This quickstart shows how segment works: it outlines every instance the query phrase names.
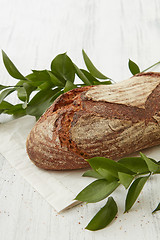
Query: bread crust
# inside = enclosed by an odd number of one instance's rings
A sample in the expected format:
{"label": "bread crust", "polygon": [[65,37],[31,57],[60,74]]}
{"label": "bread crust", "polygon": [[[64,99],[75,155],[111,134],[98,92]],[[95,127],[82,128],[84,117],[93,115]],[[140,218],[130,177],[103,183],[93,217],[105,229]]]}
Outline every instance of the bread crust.
{"label": "bread crust", "polygon": [[60,96],[42,116],[35,125],[31,131],[27,139],[26,146],[27,152],[31,160],[40,168],[54,170],[62,170],[86,168],[88,164],[85,159],[97,156],[109,157],[115,160],[134,152],[156,145],[160,144],[160,73],[150,73],[138,74],[129,79],[113,85],[106,85],[90,86],[74,89]]}

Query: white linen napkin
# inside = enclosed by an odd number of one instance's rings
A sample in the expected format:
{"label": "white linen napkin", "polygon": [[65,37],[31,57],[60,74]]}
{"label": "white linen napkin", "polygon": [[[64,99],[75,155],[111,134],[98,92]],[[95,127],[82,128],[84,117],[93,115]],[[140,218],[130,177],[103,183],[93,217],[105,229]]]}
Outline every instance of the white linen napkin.
{"label": "white linen napkin", "polygon": [[[12,167],[19,171],[19,172],[50,204],[59,212],[65,209],[74,206],[80,202],[73,200],[78,193],[87,185],[94,180],[91,178],[85,178],[81,176],[85,170],[63,171],[49,171],[40,169],[33,164],[30,160],[27,154],[25,145],[27,136],[34,125],[36,121],[34,117],[27,116],[11,121],[7,123],[0,124],[0,138],[1,142],[0,147],[0,153],[8,160]],[[156,146],[143,151],[146,155],[160,161],[160,146]],[[136,153],[131,156],[137,156]]]}
{"label": "white linen napkin", "polygon": [[11,121],[7,123],[0,124],[0,138],[1,142],[0,147],[0,153],[8,160],[12,167],[19,171],[20,174],[48,201],[58,212],[75,205],[80,202],[73,200],[78,193],[88,184],[93,181],[93,179],[81,177],[85,170],[65,171],[49,171],[41,169],[35,166],[30,160],[26,152],[26,140],[27,136],[34,125],[36,121],[34,117],[30,116],[27,116]]}

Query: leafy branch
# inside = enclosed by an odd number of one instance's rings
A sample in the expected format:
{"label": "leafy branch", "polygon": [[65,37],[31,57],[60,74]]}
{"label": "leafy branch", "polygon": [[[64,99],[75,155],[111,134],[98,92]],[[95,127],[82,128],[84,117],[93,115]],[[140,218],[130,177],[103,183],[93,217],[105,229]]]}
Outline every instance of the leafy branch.
{"label": "leafy branch", "polygon": [[[0,85],[0,113],[11,114],[17,117],[18,116],[26,115],[26,114],[35,116],[38,119],[44,112],[54,101],[57,97],[66,92],[75,88],[83,86],[103,84],[110,84],[112,83],[111,79],[99,72],[93,64],[83,49],[83,58],[85,62],[86,66],[88,70],[78,68],[67,55],[66,53],[57,55],[51,63],[51,70],[32,70],[32,73],[28,74],[27,76],[23,76],[20,72],[15,66],[9,58],[4,51],[2,51],[3,61],[6,68],[9,74],[15,79],[19,80],[15,86],[8,86]],[[6,101],[5,102],[5,98],[15,91],[17,92],[17,96],[21,103],[14,105]],[[82,83],[78,84],[74,83],[76,74]],[[35,94],[31,96],[34,91]],[[104,79],[103,80],[97,80],[99,79]]]}
{"label": "leafy branch", "polygon": [[[125,209],[124,213],[128,212],[132,207],[137,199],[143,188],[150,176],[156,174],[160,174],[160,163],[148,157],[142,153],[140,153],[140,157],[133,157],[123,158],[116,162],[110,159],[102,157],[95,157],[87,160],[90,165],[92,169],[87,171],[82,175],[85,177],[92,177],[97,179],[86,187],[77,195],[75,199],[79,201],[90,203],[94,203],[102,200],[108,197],[111,193],[117,189],[120,184],[121,184],[128,190],[125,202]],[[104,228],[116,217],[118,211],[118,207],[113,197],[109,197],[107,202],[105,206],[97,213],[85,228],[89,230],[94,231]],[[152,213],[160,210],[160,202],[156,209]]]}
{"label": "leafy branch", "polygon": [[[32,70],[32,72],[25,77],[16,67],[3,50],[2,55],[4,64],[9,74],[14,78],[18,80],[17,84],[13,86],[0,85],[0,113],[9,114],[19,117],[25,115],[30,115],[35,116],[37,120],[44,112],[54,101],[57,97],[66,92],[75,88],[84,86],[93,85],[106,84],[104,85],[112,84],[114,80],[112,80],[103,74],[96,68],[87,55],[83,49],[82,51],[83,57],[87,70],[85,69],[78,68],[76,64],[70,59],[66,53],[60,54],[55,57],[51,63],[50,70]],[[4,99],[14,92],[16,92],[20,103],[13,105]],[[132,74],[136,74],[140,72],[140,68],[133,61],[129,60],[129,68]],[[75,75],[81,80],[81,84],[75,84]],[[148,70],[152,67],[160,63],[158,62],[146,69]]]}

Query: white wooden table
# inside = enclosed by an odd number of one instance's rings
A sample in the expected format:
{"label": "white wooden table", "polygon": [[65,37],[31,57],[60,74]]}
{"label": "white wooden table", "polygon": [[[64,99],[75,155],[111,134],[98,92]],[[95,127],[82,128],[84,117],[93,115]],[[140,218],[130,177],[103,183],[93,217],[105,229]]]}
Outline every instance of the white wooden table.
{"label": "white wooden table", "polygon": [[[130,77],[130,73],[127,66],[129,58],[138,63],[142,70],[160,60],[160,0],[119,0],[115,1],[107,0],[44,0],[26,0],[0,0],[0,48],[5,51],[24,75],[29,73],[31,69],[42,69],[49,68],[51,60],[59,53],[68,52],[69,56],[80,66],[84,67],[81,52],[82,48],[84,48],[97,67],[105,74],[117,81]],[[57,214],[55,210],[12,168],[2,156],[0,156],[0,240],[49,240],[53,239],[78,240],[87,239],[85,240],[124,239],[148,239],[158,240],[160,235],[160,214],[156,214],[152,217],[150,212],[160,200],[160,195],[156,186],[156,182],[160,180],[158,177],[148,183],[144,195],[142,194],[139,199],[140,203],[134,207],[130,214],[122,215],[123,209],[120,209],[119,217],[113,225],[101,231],[95,232],[90,232],[84,229],[85,226],[98,209],[99,204],[94,206],[86,205],[79,206],[61,214]],[[7,74],[0,57],[0,84],[10,84],[16,82]],[[1,117],[0,120],[4,121],[5,117]],[[12,102],[17,102],[14,97]]]}

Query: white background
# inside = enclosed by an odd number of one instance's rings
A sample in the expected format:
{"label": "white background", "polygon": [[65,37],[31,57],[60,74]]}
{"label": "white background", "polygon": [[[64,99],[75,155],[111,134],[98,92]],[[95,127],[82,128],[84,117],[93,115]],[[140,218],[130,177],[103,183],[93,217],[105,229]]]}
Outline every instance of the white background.
{"label": "white background", "polygon": [[[61,0],[57,1],[53,0],[0,0],[0,48],[4,50],[23,74],[26,75],[30,73],[30,69],[49,69],[51,61],[56,55],[67,51],[68,54],[78,66],[84,67],[81,51],[83,47],[97,67],[106,75],[117,81],[125,79],[131,76],[127,66],[129,58],[136,62],[142,70],[160,60],[160,2],[157,0],[119,0],[115,1],[103,0]],[[157,212],[153,217],[150,213],[154,208],[160,199],[160,195],[157,194],[156,183],[157,179],[150,181],[146,187],[137,204],[130,213],[123,215],[123,200],[122,196],[123,189],[119,189],[120,207],[120,212],[116,221],[110,227],[98,232],[90,232],[83,229],[87,223],[99,208],[101,204],[93,204],[79,206],[61,214],[57,214],[55,210],[14,170],[10,166],[3,157],[0,157],[0,240],[40,240],[63,239],[67,240],[122,239],[151,239],[158,240],[160,233],[159,225],[160,223],[160,216]],[[0,84],[10,84],[17,82],[9,76],[3,65],[2,58],[0,58]],[[14,96],[11,101],[16,102]]]}

